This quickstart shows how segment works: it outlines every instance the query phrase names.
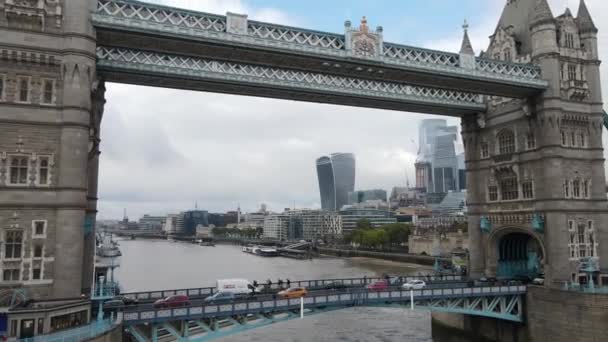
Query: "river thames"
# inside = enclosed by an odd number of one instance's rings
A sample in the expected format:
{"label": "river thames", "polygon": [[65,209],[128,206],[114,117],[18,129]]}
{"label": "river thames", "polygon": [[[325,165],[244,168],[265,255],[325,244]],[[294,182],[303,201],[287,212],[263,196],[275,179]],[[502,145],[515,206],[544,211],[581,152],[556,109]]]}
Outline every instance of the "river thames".
{"label": "river thames", "polygon": [[[279,278],[295,280],[381,276],[385,274],[396,274],[400,275],[426,273],[430,271],[428,267],[410,264],[363,258],[344,259],[340,258],[318,258],[311,260],[297,260],[285,258],[265,258],[243,253],[239,246],[221,245],[214,247],[203,247],[190,243],[161,240],[120,240],[121,256],[120,261],[121,265],[114,274],[125,292],[215,286],[216,279],[231,278],[242,278],[264,282],[269,278],[275,281]],[[364,341],[401,342],[405,341],[444,342],[466,342],[470,340],[447,336],[431,323],[430,313],[426,311],[412,311],[396,308],[366,308],[362,307],[321,314],[277,324],[225,338],[220,341],[240,342],[251,341],[276,342],[341,341],[345,342]]]}

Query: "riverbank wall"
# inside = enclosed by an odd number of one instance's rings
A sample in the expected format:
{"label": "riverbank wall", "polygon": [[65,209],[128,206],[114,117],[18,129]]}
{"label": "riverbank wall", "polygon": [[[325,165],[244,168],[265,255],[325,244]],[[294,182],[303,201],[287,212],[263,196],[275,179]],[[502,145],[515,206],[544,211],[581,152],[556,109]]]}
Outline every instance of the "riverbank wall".
{"label": "riverbank wall", "polygon": [[422,265],[433,265],[435,261],[435,257],[421,255],[375,252],[369,251],[353,250],[339,249],[320,247],[318,249],[319,254],[326,255],[349,258],[354,257],[362,257],[379,259],[393,261],[410,263]]}
{"label": "riverbank wall", "polygon": [[432,313],[433,321],[437,324],[457,330],[475,339],[502,342],[565,342],[580,341],[599,342],[608,341],[608,294],[595,294],[567,291],[536,286],[529,286],[525,302],[525,323],[517,323],[488,318],[457,314],[453,314],[436,312]]}

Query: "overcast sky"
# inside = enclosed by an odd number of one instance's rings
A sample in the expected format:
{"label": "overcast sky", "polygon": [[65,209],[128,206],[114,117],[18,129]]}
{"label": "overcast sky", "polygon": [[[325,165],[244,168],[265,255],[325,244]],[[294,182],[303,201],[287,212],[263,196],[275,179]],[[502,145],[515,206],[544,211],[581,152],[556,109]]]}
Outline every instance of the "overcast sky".
{"label": "overcast sky", "polygon": [[[145,213],[164,214],[193,209],[196,200],[199,208],[214,211],[234,210],[239,203],[243,211],[255,211],[264,202],[271,210],[280,211],[286,207],[321,207],[314,159],[333,152],[352,152],[357,156],[356,189],[382,188],[388,191],[394,186],[405,186],[407,177],[414,184],[414,164],[418,141],[417,128],[420,120],[437,116],[349,107],[114,84],[109,84],[102,130],[99,218],[106,219],[122,217],[123,208],[127,208],[129,217],[135,220]],[[247,13],[251,19],[340,33],[347,18],[358,24],[361,16],[367,16],[371,27],[383,25],[386,41],[456,52],[460,49],[463,18],[469,20],[471,37],[476,53],[488,46],[488,38],[493,32],[505,0],[418,0],[334,1],[318,0],[296,1],[272,0],[156,0],[160,3],[220,14],[227,12]],[[599,30],[602,59],[608,61],[608,0],[586,0]],[[578,0],[552,0],[553,14],[562,14],[567,4],[576,13]],[[607,68],[603,65],[604,97],[608,99]],[[450,124],[459,125],[459,119],[447,118]]]}

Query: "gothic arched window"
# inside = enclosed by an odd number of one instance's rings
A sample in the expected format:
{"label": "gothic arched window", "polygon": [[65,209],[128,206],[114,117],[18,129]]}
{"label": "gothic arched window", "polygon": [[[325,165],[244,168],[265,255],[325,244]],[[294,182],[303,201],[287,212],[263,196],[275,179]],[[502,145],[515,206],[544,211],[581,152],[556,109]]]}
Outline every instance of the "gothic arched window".
{"label": "gothic arched window", "polygon": [[499,147],[499,154],[501,155],[506,154],[510,154],[515,152],[515,137],[513,131],[509,129],[504,129],[498,133],[497,138],[498,143]]}

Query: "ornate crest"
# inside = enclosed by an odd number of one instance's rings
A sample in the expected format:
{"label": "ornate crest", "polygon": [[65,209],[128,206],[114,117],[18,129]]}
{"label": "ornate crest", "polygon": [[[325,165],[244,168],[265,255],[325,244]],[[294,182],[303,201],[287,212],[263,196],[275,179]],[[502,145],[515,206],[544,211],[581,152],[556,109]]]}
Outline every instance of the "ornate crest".
{"label": "ornate crest", "polygon": [[383,39],[382,38],[382,28],[378,27],[375,32],[371,32],[368,25],[366,17],[362,17],[360,28],[351,28],[350,22],[348,20],[345,25],[346,31],[346,36],[347,50],[349,50],[353,56],[367,58],[372,58],[380,56],[382,52]]}

